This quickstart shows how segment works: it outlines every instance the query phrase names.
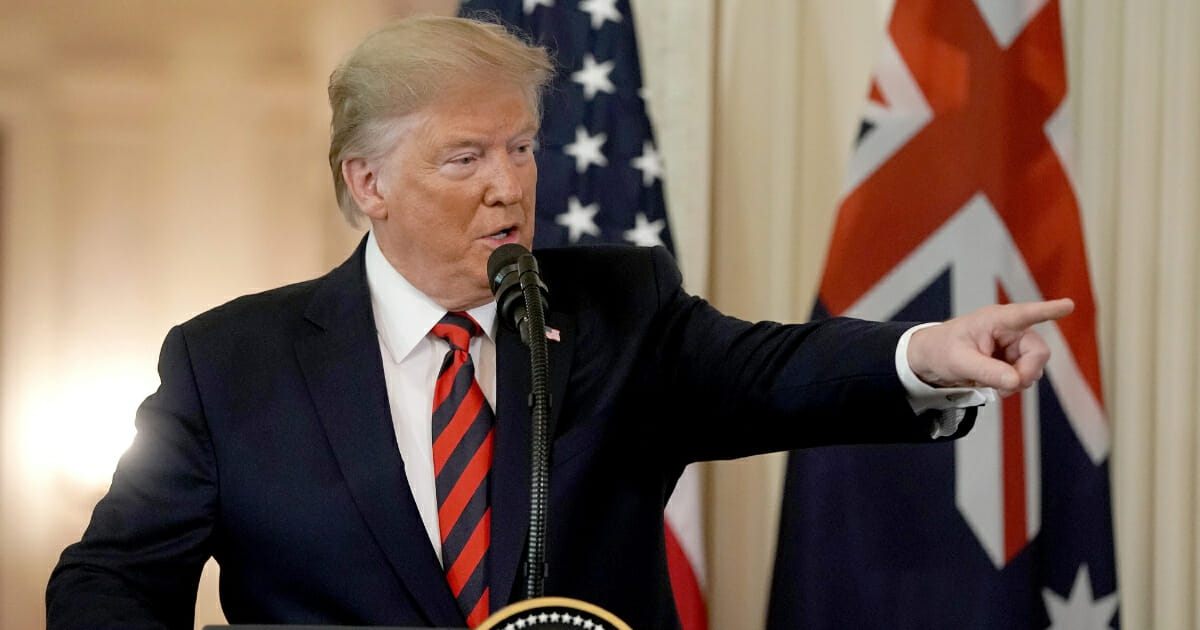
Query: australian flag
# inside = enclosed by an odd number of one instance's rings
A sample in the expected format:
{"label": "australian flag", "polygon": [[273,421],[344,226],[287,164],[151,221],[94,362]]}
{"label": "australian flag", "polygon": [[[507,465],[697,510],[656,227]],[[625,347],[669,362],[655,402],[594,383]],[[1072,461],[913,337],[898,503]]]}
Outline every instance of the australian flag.
{"label": "australian flag", "polygon": [[1053,350],[1044,378],[1031,389],[982,408],[973,432],[960,441],[938,445],[820,449],[790,454],[768,628],[944,629],[1119,628],[1109,481],[1109,429],[1103,406],[1092,297],[1077,200],[1070,176],[1071,138],[1059,7],[1056,0],[897,0],[875,72],[816,304],[814,316],[847,315],[874,319],[943,320],[991,303],[1073,297],[1075,314],[1037,328]]}
{"label": "australian flag", "polygon": [[[537,160],[539,170],[534,248],[620,241],[641,246],[662,246],[673,251],[664,198],[662,161],[658,153],[644,99],[636,34],[629,0],[470,0],[462,4],[461,15],[506,24],[519,34],[549,49],[559,70],[545,97]],[[677,610],[683,630],[706,630],[705,567],[700,485],[697,471],[691,466],[681,476],[665,510],[664,525],[668,569]]]}

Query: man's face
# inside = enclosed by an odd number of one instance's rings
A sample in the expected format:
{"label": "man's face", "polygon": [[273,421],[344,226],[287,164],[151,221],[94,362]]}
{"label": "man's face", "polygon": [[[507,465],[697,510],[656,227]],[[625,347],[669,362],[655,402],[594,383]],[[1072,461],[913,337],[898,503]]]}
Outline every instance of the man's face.
{"label": "man's face", "polygon": [[375,168],[379,203],[373,208],[363,208],[370,218],[384,257],[411,283],[447,310],[471,309],[492,299],[485,266],[492,251],[505,243],[519,243],[528,248],[532,246],[537,172],[533,149],[537,126],[523,90],[507,82],[485,82],[449,92],[421,110],[399,120],[402,131],[393,151],[379,162]]}

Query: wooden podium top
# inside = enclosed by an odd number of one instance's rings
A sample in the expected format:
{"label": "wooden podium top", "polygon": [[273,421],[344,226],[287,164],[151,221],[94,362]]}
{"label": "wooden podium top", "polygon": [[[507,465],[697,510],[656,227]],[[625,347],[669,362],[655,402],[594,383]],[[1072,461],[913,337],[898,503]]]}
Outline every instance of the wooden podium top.
{"label": "wooden podium top", "polygon": [[[386,626],[353,626],[331,625],[287,625],[236,624],[232,625],[205,625],[202,630],[431,630],[427,628],[421,628]],[[445,628],[439,630],[466,630],[457,628]]]}

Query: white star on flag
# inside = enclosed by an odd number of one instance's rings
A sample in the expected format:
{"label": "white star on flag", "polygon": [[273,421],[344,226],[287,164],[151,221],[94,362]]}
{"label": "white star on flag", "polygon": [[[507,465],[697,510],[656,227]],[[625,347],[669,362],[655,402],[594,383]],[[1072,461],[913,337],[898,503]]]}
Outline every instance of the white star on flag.
{"label": "white star on flag", "polygon": [[1043,597],[1051,624],[1049,630],[1088,630],[1108,628],[1118,604],[1117,594],[1115,592],[1097,600],[1094,596],[1087,565],[1083,564],[1079,569],[1067,600],[1050,589],[1043,589]]}
{"label": "white star on flag", "polygon": [[554,0],[523,0],[523,10],[526,15],[532,14],[538,5],[539,6],[554,7]]}
{"label": "white star on flag", "polygon": [[665,226],[665,219],[660,219],[650,222],[647,218],[644,213],[638,212],[635,218],[636,223],[635,227],[624,232],[623,237],[628,241],[635,245],[648,247],[659,246],[663,245],[660,235]]}
{"label": "white star on flag", "polygon": [[564,146],[564,153],[575,158],[577,173],[583,174],[591,163],[602,167],[608,164],[607,159],[600,149],[607,140],[607,134],[599,133],[594,136],[589,135],[585,127],[580,126],[576,128],[575,142]]}
{"label": "white star on flag", "polygon": [[590,14],[591,18],[591,25],[593,29],[599,29],[603,24],[606,19],[614,22],[620,22],[622,18],[615,5],[617,0],[582,0],[579,5],[580,10],[584,11]]}
{"label": "white star on flag", "polygon": [[582,86],[586,100],[592,100],[598,92],[615,93],[615,87],[609,76],[615,64],[612,60],[598,64],[591,53],[585,53],[583,60],[583,68],[571,74],[571,79]]}
{"label": "white star on flag", "polygon": [[631,163],[634,168],[642,171],[643,181],[644,186],[651,186],[655,180],[661,178],[663,171],[662,162],[654,147],[653,143],[649,141],[644,141],[643,146],[643,151],[641,156],[633,159]]}
{"label": "white star on flag", "polygon": [[600,209],[599,203],[583,205],[576,196],[571,196],[568,200],[568,208],[567,212],[557,215],[555,219],[556,223],[568,229],[568,238],[571,243],[576,243],[584,233],[596,237],[600,237],[601,232],[594,220]]}

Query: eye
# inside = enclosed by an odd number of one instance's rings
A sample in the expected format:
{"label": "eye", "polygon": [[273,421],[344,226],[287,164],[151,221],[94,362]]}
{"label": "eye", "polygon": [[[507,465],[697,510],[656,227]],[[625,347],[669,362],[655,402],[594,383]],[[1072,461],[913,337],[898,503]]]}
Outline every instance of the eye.
{"label": "eye", "polygon": [[534,159],[534,153],[536,149],[536,144],[532,141],[523,141],[512,147],[510,154],[517,164],[525,164]]}
{"label": "eye", "polygon": [[454,154],[446,158],[438,168],[439,172],[448,177],[457,179],[468,177],[477,170],[481,157],[476,151],[469,151],[467,152]]}

